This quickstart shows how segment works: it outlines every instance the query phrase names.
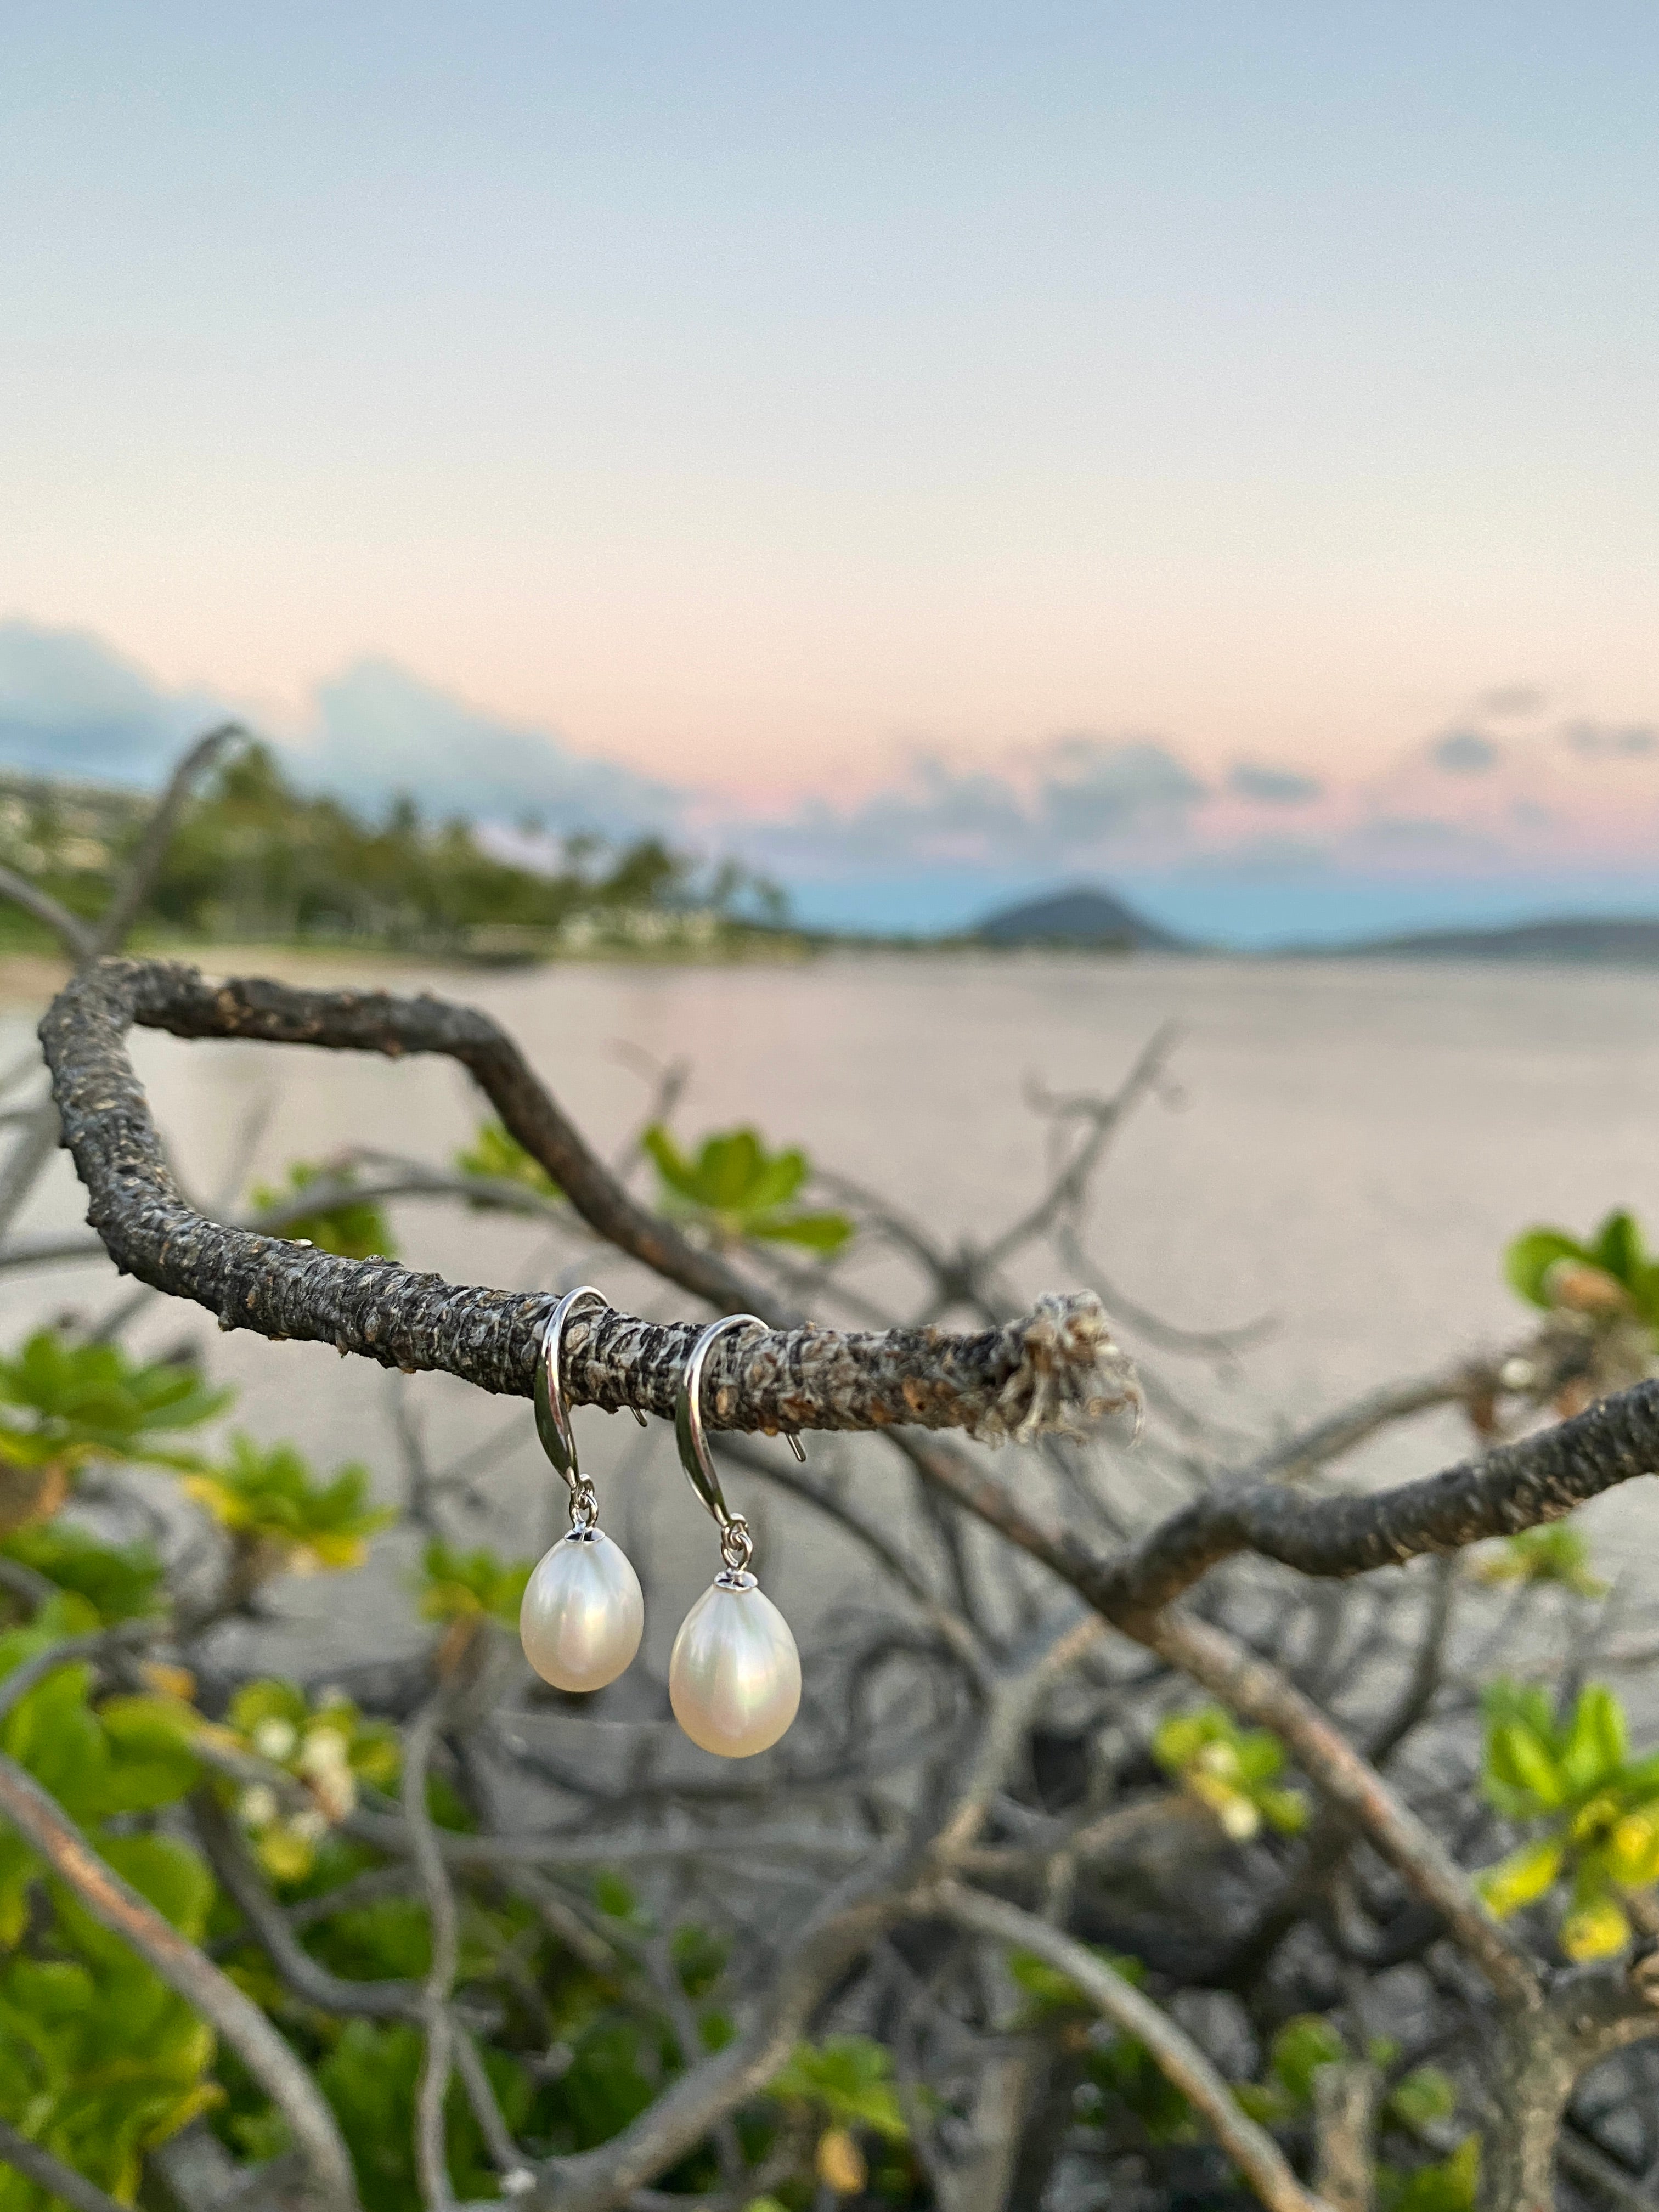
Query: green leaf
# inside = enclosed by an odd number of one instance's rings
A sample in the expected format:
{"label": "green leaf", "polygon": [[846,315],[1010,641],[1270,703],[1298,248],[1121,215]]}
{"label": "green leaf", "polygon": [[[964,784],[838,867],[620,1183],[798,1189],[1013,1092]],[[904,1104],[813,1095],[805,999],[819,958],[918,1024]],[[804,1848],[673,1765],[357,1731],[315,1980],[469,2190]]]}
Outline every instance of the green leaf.
{"label": "green leaf", "polygon": [[716,1986],[725,1971],[730,1948],[727,1940],[698,1923],[687,1923],[676,1929],[671,1940],[671,1954],[675,1971],[687,1996],[695,2001],[705,1997]]}
{"label": "green leaf", "polygon": [[[416,2093],[422,2063],[422,2040],[418,2030],[405,2023],[380,2024],[353,2019],[317,2068],[317,2079],[336,2114],[356,2167],[364,2212],[404,2212],[421,2201],[413,2154]],[[482,2139],[459,2083],[453,2083],[445,2106],[447,2163],[453,2191],[462,2201],[495,2197],[499,2182],[486,2160]],[[518,2075],[519,2069],[492,2052],[491,2078],[500,2094],[505,2072]],[[509,2112],[525,2100],[510,2094],[501,2100]]]}
{"label": "green leaf", "polygon": [[1573,1907],[1562,1921],[1559,1939],[1564,1954],[1577,1964],[1618,1956],[1630,1944],[1632,1932],[1627,1914],[1609,1892],[1588,1895]]}
{"label": "green leaf", "polygon": [[1479,2191],[1480,2164],[1479,2136],[1471,2133],[1447,2159],[1407,2172],[1382,2165],[1377,2170],[1379,2212],[1474,2212]]}
{"label": "green leaf", "polygon": [[745,1127],[706,1137],[694,1158],[683,1152],[665,1128],[655,1125],[643,1133],[642,1146],[656,1167],[668,1208],[696,1219],[718,1243],[748,1238],[793,1243],[827,1257],[842,1248],[854,1233],[851,1221],[840,1213],[791,1212],[792,1204],[811,1171],[805,1154],[797,1146],[770,1154],[756,1131]]}
{"label": "green leaf", "polygon": [[101,1847],[105,1860],[155,1907],[170,1924],[192,1942],[202,1940],[215,1893],[213,1878],[195,1850],[179,1840],[155,1833],[137,1833],[106,1838]]}
{"label": "green leaf", "polygon": [[1659,1329],[1659,1263],[1650,1261],[1638,1269],[1629,1285],[1632,1302],[1638,1316],[1651,1328]]}
{"label": "green leaf", "polygon": [[1596,1232],[1589,1250],[1592,1261],[1627,1287],[1636,1283],[1645,1260],[1640,1234],[1630,1212],[1621,1210],[1610,1213]]}
{"label": "green leaf", "polygon": [[1282,2087],[1294,2111],[1300,2112],[1311,2108],[1313,2075],[1322,2066],[1341,2061],[1348,2055],[1343,2037],[1329,2021],[1318,2015],[1301,2015],[1286,2023],[1273,2038],[1269,2061],[1270,2072]]}
{"label": "green leaf", "polygon": [[1523,1299],[1547,1310],[1551,1305],[1547,1280],[1551,1267],[1563,1259],[1594,1263],[1591,1255],[1580,1243],[1559,1230],[1536,1226],[1516,1237],[1506,1249],[1503,1270],[1510,1285]]}
{"label": "green leaf", "polygon": [[106,1698],[96,1708],[96,1717],[112,1753],[106,1797],[106,1810],[111,1814],[158,1810],[185,1797],[201,1778],[201,1769],[191,1741],[200,1718],[191,1709],[165,1698],[130,1694]]}
{"label": "green leaf", "polygon": [[103,1734],[87,1704],[91,1670],[84,1664],[71,1662],[52,1671],[15,1705],[0,1729],[0,1741],[8,1754],[24,1766],[79,1822],[98,1820],[106,1813],[110,1755]]}
{"label": "green leaf", "polygon": [[1498,1723],[1488,1735],[1486,1766],[1488,1778],[1518,1792],[1532,1801],[1536,1809],[1554,1810],[1564,1805],[1569,1794],[1568,1784],[1549,1747],[1526,1722],[1516,1719]]}
{"label": "green leaf", "polygon": [[1431,2064],[1414,2069],[1396,2083],[1387,2100],[1385,2111],[1397,2124],[1415,2133],[1449,2118],[1456,2109],[1457,2096],[1455,2084],[1443,2070]]}
{"label": "green leaf", "polygon": [[552,1177],[499,1120],[487,1120],[477,1126],[471,1145],[456,1152],[454,1164],[460,1173],[484,1179],[520,1184],[549,1200],[557,1200],[564,1194]]}
{"label": "green leaf", "polygon": [[[348,1258],[396,1257],[397,1248],[384,1212],[378,1205],[365,1200],[343,1198],[332,1204],[287,1218],[279,1234],[285,1241],[308,1242],[320,1250]],[[344,1191],[356,1182],[356,1170],[351,1167],[295,1161],[288,1170],[286,1188],[255,1185],[249,1194],[252,1210],[261,1214],[284,1207],[294,1197],[321,1183]]]}
{"label": "green leaf", "polygon": [[1167,1717],[1155,1732],[1152,1747],[1156,1761],[1213,1812],[1226,1834],[1235,1841],[1247,1841],[1258,1833],[1264,1821],[1280,1834],[1297,1833],[1306,1823],[1307,1808],[1297,1792],[1274,1785],[1285,1761],[1283,1743],[1270,1731],[1243,1729],[1219,1705],[1206,1705]]}
{"label": "green leaf", "polygon": [[819,2045],[799,2044],[773,2081],[770,2094],[784,2101],[807,2105],[834,2125],[866,2128],[895,2143],[908,2141],[908,2132],[892,2081],[892,2058],[885,2047],[862,2035],[832,2035]]}
{"label": "green leaf", "polygon": [[71,1470],[94,1459],[164,1465],[192,1464],[188,1455],[157,1440],[199,1425],[225,1408],[234,1393],[208,1389],[191,1363],[137,1363],[117,1345],[77,1343],[58,1330],[40,1330],[10,1358],[0,1359],[0,1457],[30,1467],[60,1462]]}
{"label": "green leaf", "polygon": [[852,1222],[844,1215],[828,1212],[797,1215],[774,1221],[757,1220],[750,1225],[749,1235],[765,1241],[790,1243],[826,1256],[841,1249],[850,1239],[854,1232]]}
{"label": "green leaf", "polygon": [[355,1464],[337,1468],[331,1481],[319,1480],[295,1447],[281,1442],[264,1448],[243,1433],[232,1437],[229,1460],[210,1472],[187,1476],[182,1486],[249,1550],[264,1548],[273,1571],[312,1572],[345,1569],[362,1564],[368,1538],[397,1518],[394,1510],[373,1507],[368,1502],[369,1480],[366,1468]]}
{"label": "green leaf", "polygon": [[1480,1580],[1492,1583],[1513,1582],[1559,1584],[1586,1597],[1605,1596],[1607,1586],[1591,1571],[1589,1547],[1581,1531],[1565,1521],[1529,1528],[1504,1540],[1477,1570]]}
{"label": "green leaf", "polygon": [[1553,1838],[1524,1846],[1477,1876],[1477,1887],[1489,1910],[1499,1919],[1544,1896],[1559,1879],[1565,1859],[1565,1846],[1559,1839]]}
{"label": "green leaf", "polygon": [[1480,1692],[1480,1709],[1489,1728],[1509,1719],[1521,1721],[1547,1744],[1553,1744],[1555,1728],[1554,1709],[1547,1692],[1536,1683],[1520,1684],[1502,1676],[1488,1680]]}
{"label": "green leaf", "polygon": [[524,1591],[535,1563],[528,1559],[504,1562],[487,1548],[463,1553],[436,1540],[427,1547],[419,1590],[420,1609],[424,1618],[445,1622],[468,1616],[489,1615],[507,1628],[516,1628]]}
{"label": "green leaf", "polygon": [[607,1917],[628,1922],[636,1920],[640,1908],[635,1892],[623,1878],[611,1871],[602,1869],[592,1877],[592,1892],[595,1905]]}
{"label": "green leaf", "polygon": [[66,1589],[76,1591],[88,1601],[102,1626],[149,1614],[158,1607],[163,1565],[148,1545],[138,1543],[117,1547],[102,1542],[59,1516],[14,1530],[0,1545],[1,1553]]}
{"label": "green leaf", "polygon": [[1613,1880],[1626,1889],[1642,1889],[1659,1881],[1659,1810],[1647,1808],[1628,1813],[1615,1824],[1608,1837],[1607,1847],[1608,1869]]}
{"label": "green leaf", "polygon": [[1590,1683],[1581,1692],[1560,1756],[1559,1765],[1575,1795],[1582,1794],[1611,1780],[1625,1768],[1629,1751],[1627,1723],[1620,1701],[1605,1684]]}
{"label": "green leaf", "polygon": [[657,1167],[660,1179],[672,1193],[695,1202],[700,1196],[695,1170],[679,1152],[668,1131],[657,1124],[646,1130],[641,1139],[642,1146]]}

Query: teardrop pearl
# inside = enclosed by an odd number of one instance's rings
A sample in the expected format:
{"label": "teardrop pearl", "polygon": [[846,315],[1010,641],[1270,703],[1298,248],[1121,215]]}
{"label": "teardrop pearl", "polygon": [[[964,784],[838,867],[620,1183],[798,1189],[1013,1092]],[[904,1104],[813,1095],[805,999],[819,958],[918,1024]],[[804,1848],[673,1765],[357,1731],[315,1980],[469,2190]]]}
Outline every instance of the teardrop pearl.
{"label": "teardrop pearl", "polygon": [[748,1575],[715,1582],[695,1603],[678,1632],[670,1659],[669,1684],[672,1709],[684,1732],[701,1748],[733,1759],[757,1754],[776,1743],[793,1723],[801,1698],[801,1669],[796,1643],[784,1617]]}
{"label": "teardrop pearl", "polygon": [[644,1618],[643,1595],[635,1571],[620,1547],[598,1529],[569,1533],[550,1548],[532,1571],[521,1602],[520,1630],[525,1656],[538,1674],[559,1690],[582,1692],[596,1690],[615,1680],[631,1662],[641,1644]]}

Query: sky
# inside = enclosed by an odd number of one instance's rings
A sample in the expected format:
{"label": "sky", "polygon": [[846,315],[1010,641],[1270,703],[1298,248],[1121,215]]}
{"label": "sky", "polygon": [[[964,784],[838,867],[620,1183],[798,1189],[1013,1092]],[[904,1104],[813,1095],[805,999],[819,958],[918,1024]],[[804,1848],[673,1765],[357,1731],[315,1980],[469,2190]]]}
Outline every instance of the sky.
{"label": "sky", "polygon": [[1659,911],[1659,17],[1647,6],[1188,4],[471,5],[11,5],[0,13],[0,762],[144,781],[202,717],[229,707],[270,734],[301,777],[374,803],[407,787],[434,808],[627,835],[647,827],[770,869],[809,920],[946,927],[1022,892],[1091,879],[1122,887],[1165,921],[1245,942],[1565,910]]}

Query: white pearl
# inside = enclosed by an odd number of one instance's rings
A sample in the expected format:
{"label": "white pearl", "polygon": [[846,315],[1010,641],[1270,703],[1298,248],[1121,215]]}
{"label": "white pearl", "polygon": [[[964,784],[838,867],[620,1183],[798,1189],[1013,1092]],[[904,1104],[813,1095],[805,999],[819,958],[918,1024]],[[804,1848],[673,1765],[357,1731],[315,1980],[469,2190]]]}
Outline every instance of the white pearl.
{"label": "white pearl", "polygon": [[637,1575],[623,1551],[598,1529],[566,1534],[547,1552],[532,1573],[521,1603],[520,1629],[524,1654],[538,1675],[559,1690],[594,1691],[615,1680],[630,1663],[641,1645],[644,1618],[643,1595]]}
{"label": "white pearl", "polygon": [[670,1660],[669,1683],[672,1708],[684,1732],[702,1748],[726,1758],[743,1758],[760,1753],[781,1740],[796,1716],[801,1696],[801,1670],[797,1646],[786,1620],[749,1576],[738,1585],[717,1581],[695,1603],[678,1632]]}

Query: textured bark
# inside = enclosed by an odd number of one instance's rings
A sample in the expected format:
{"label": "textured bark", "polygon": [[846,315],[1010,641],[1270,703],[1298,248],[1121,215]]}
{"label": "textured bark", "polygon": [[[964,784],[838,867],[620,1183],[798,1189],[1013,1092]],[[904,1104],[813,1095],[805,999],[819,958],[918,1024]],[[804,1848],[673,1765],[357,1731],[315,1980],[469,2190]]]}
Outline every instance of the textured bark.
{"label": "textured bark", "polygon": [[1319,2068],[1313,2078],[1316,2148],[1315,2191],[1334,2212],[1371,2212],[1374,2197],[1374,2129],[1381,2083],[1375,2069],[1365,2063],[1335,2063]]}
{"label": "textured bark", "polygon": [[1425,1553],[1447,1553],[1564,1517],[1601,1492],[1659,1468],[1659,1382],[1647,1381],[1547,1431],[1427,1478],[1380,1492],[1314,1498],[1272,1481],[1206,1495],[1110,1563],[1087,1593],[1109,1611],[1129,1604],[1149,1610],[1164,1605],[1218,1561],[1240,1551],[1252,1551],[1313,1576],[1348,1577],[1402,1563]]}
{"label": "textured bark", "polygon": [[[550,1296],[459,1285],[382,1259],[356,1261],[208,1220],[179,1198],[123,1039],[132,1022],[188,1037],[244,1037],[338,1049],[443,1053],[466,1065],[516,1138],[543,1164],[590,1225],[615,1245],[722,1310],[765,1307],[750,1285],[629,1198],[563,1117],[511,1041],[483,1014],[436,1000],[300,991],[269,982],[206,983],[196,969],[166,962],[106,961],[77,975],[50,1007],[40,1029],[65,1137],[89,1199],[88,1218],[123,1272],[212,1310],[223,1328],[331,1344],[392,1368],[448,1371],[489,1391],[528,1397]],[[714,1348],[704,1405],[711,1428],[741,1431],[866,1430],[898,1424],[966,1429],[986,1441],[1048,1433],[1083,1435],[1139,1395],[1128,1363],[1112,1343],[1098,1300],[1088,1293],[1042,1299],[1029,1316],[965,1336],[928,1328],[846,1334],[805,1324],[733,1336]],[[672,1416],[679,1378],[702,1322],[656,1324],[615,1311],[574,1321],[567,1334],[566,1389],[572,1402]]]}
{"label": "textured bark", "polygon": [[947,1443],[917,1437],[899,1440],[920,1472],[1029,1554],[1043,1560],[1115,1625],[1127,1626],[1149,1619],[1227,1558],[1249,1551],[1317,1577],[1347,1578],[1426,1554],[1443,1554],[1565,1517],[1582,1504],[1626,1481],[1659,1472],[1659,1381],[1648,1381],[1607,1398],[1571,1419],[1429,1477],[1379,1492],[1316,1497],[1279,1481],[1247,1482],[1205,1494],[1106,1560],[1089,1552],[1068,1532],[1040,1523],[1007,1490]]}

